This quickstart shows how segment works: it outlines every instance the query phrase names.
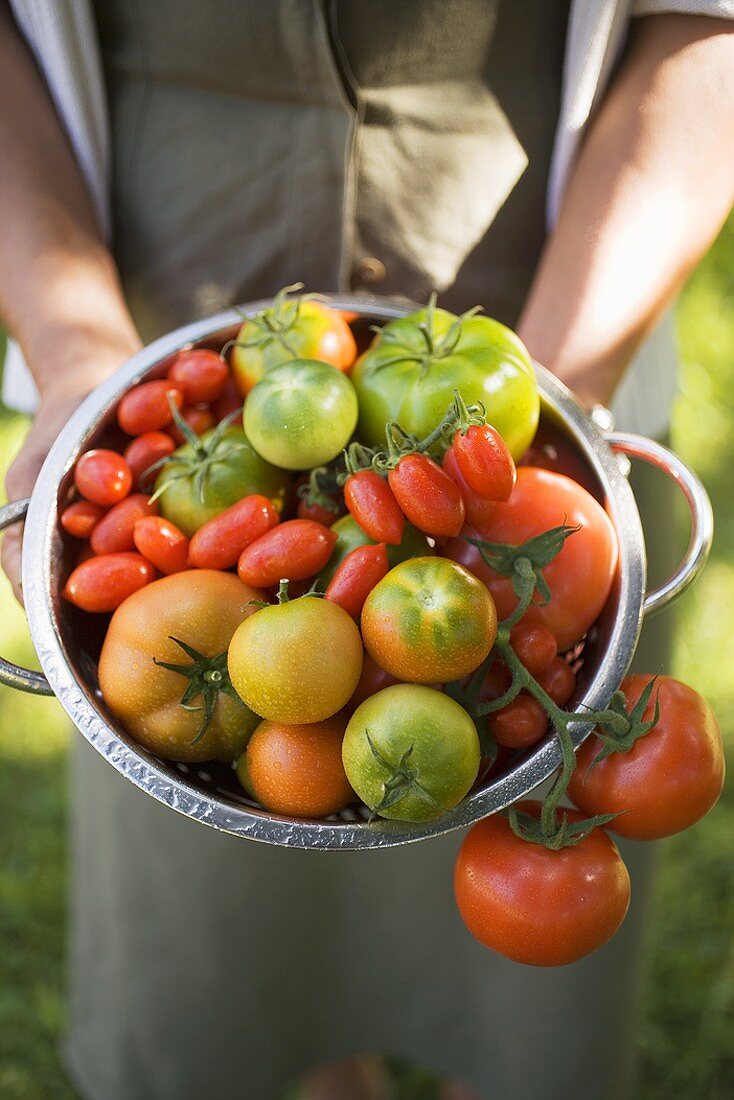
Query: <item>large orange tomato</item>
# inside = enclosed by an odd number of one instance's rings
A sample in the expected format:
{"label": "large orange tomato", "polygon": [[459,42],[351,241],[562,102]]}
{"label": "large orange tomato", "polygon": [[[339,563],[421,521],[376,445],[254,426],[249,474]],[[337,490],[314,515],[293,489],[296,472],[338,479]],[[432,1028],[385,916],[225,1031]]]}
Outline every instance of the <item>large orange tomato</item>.
{"label": "large orange tomato", "polygon": [[469,569],[487,585],[495,601],[499,618],[505,619],[518,606],[511,580],[487,566],[475,546],[465,540],[464,536],[480,538],[491,542],[518,545],[550,529],[565,524],[580,527],[569,536],[560,552],[543,571],[552,596],[547,604],[540,603],[538,596],[525,615],[525,621],[544,624],[554,634],[560,651],[567,649],[584,635],[599,615],[609,595],[617,564],[618,544],[613,525],[601,505],[583,488],[568,477],[548,470],[531,467],[518,467],[516,484],[507,503],[489,503],[484,511],[481,529],[466,528],[460,537],[451,541],[443,552]]}
{"label": "large orange tomato", "polygon": [[[239,581],[233,574],[204,569],[176,573],[151,583],[127,599],[113,615],[99,660],[99,683],[106,706],[136,740],[154,754],[165,759],[193,762],[213,759],[231,762],[244,748],[259,719],[235,696],[226,669],[226,652],[235,629],[257,609],[250,601],[263,598],[261,593]],[[207,726],[207,702],[211,703],[211,715]]]}

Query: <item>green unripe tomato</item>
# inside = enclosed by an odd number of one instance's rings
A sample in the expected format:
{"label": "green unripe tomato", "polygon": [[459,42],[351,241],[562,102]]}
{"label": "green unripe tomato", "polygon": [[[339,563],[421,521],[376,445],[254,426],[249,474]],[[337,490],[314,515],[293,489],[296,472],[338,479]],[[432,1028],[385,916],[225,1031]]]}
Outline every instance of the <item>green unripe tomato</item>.
{"label": "green unripe tomato", "polygon": [[327,463],[338,455],[348,443],[357,423],[358,409],[356,393],[349,379],[333,366],[316,360],[297,359],[270,370],[248,395],[244,410],[245,430],[257,452],[273,465],[290,470],[304,470]]}
{"label": "green unripe tomato", "polygon": [[[470,790],[477,776],[481,755],[477,731],[469,714],[450,697],[430,687],[411,684],[399,684],[386,688],[365,700],[354,713],[345,732],[342,754],[346,773],[352,787],[368,807],[386,818],[418,822],[435,819],[458,804]],[[399,769],[408,774],[397,799],[390,805],[384,805],[387,784],[394,779]]]}
{"label": "green unripe tomato", "polygon": [[[319,590],[324,591],[344,558],[356,547],[366,545],[374,545],[375,541],[366,534],[350,514],[341,517],[332,524],[331,530],[338,536],[331,557],[319,575],[318,582]],[[404,526],[403,537],[399,546],[387,545],[386,549],[390,568],[412,557],[431,555],[432,552],[425,535],[407,521]]]}

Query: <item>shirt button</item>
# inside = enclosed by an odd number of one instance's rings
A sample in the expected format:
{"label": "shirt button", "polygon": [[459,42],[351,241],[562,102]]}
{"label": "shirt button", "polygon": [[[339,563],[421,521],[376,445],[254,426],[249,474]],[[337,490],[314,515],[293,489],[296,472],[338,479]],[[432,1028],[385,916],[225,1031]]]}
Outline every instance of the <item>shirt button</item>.
{"label": "shirt button", "polygon": [[375,257],[364,257],[356,264],[356,273],[359,280],[365,284],[372,285],[380,283],[385,279],[387,272],[384,263]]}

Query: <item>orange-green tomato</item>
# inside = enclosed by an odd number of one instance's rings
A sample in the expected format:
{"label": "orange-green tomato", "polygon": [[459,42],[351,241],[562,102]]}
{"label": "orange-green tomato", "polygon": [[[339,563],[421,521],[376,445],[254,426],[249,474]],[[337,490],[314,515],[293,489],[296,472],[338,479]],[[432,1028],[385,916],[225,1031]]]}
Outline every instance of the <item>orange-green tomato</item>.
{"label": "orange-green tomato", "polygon": [[392,569],[372,590],[363,607],[361,623],[365,649],[380,667],[401,681],[424,684],[449,682],[467,676],[477,668],[487,656],[496,638],[497,618],[494,603],[485,585],[460,565],[440,557],[418,557],[404,562]]}
{"label": "orange-green tomato", "polygon": [[[211,724],[202,738],[196,741],[204,716],[203,709],[190,710],[181,706],[181,700],[190,681],[186,675],[159,666],[156,661],[193,668],[193,660],[171,639],[176,638],[210,659],[226,653],[235,629],[256,611],[251,601],[263,598],[262,593],[246,585],[233,574],[209,570],[193,570],[173,574],[153,582],[130,597],[114,612],[102,649],[99,664],[99,683],[107,708],[139,743],[160,758],[188,762],[215,760],[230,762],[243,750],[259,720],[242,702],[224,692],[218,692]],[[201,696],[191,699],[192,707],[201,707]]]}
{"label": "orange-green tomato", "polygon": [[351,617],[338,605],[316,597],[306,596],[284,603],[262,608],[235,632],[229,648],[228,667],[233,686],[248,707],[264,718],[288,724],[302,724],[319,722],[332,716],[346,704],[356,688],[362,669],[363,649],[359,631]]}
{"label": "orange-green tomato", "polygon": [[[386,818],[418,822],[431,820],[457,805],[470,790],[477,776],[481,754],[476,728],[468,713],[453,699],[427,686],[412,684],[399,684],[387,688],[370,697],[357,708],[347,725],[342,752],[346,774],[354,790],[369,808]],[[396,778],[402,778],[402,783],[396,784]]]}
{"label": "orange-green tomato", "polygon": [[249,743],[247,751],[238,761],[237,774],[244,788],[266,809],[275,813],[304,818],[320,818],[336,813],[354,800],[354,793],[347,778],[342,761],[342,744],[346,723],[345,716],[337,715],[323,721],[309,724],[289,725],[265,720],[259,724]]}
{"label": "orange-green tomato", "polygon": [[287,299],[282,291],[272,305],[246,321],[239,330],[231,358],[233,372],[241,394],[245,397],[270,369],[297,358],[315,359],[329,364],[344,372],[349,371],[357,356],[356,343],[350,327],[340,312],[308,298]]}

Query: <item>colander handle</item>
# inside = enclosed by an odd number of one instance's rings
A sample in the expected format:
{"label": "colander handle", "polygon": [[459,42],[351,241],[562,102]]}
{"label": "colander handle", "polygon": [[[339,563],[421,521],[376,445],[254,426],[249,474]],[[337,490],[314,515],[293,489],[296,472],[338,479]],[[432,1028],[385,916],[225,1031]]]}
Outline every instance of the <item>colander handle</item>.
{"label": "colander handle", "polygon": [[690,586],[706,563],[711,547],[713,536],[713,514],[709,496],[697,475],[670,449],[646,437],[631,433],[609,432],[605,437],[612,449],[629,457],[647,462],[666,474],[678,487],[684,495],[690,514],[690,537],[687,549],[680,564],[668,579],[645,595],[643,607],[645,615],[651,615],[660,611]]}
{"label": "colander handle", "polygon": [[[35,694],[49,696],[54,694],[43,673],[16,665],[0,657],[0,683],[11,688]],[[25,519],[30,500],[24,499],[19,501],[7,504],[0,508],[0,531]]]}

